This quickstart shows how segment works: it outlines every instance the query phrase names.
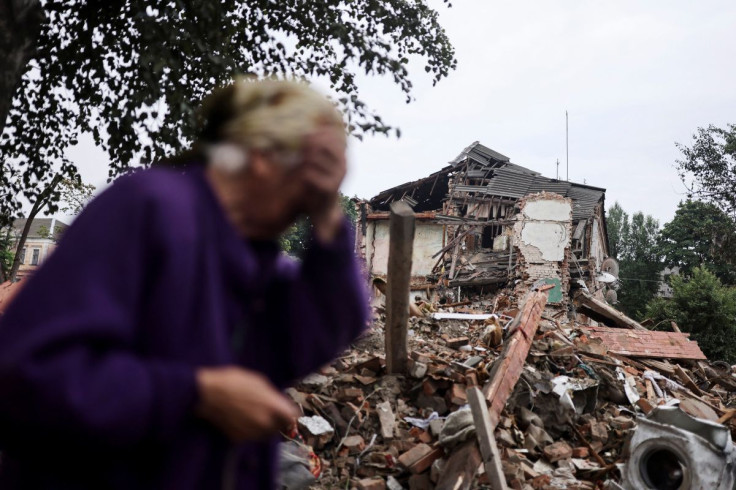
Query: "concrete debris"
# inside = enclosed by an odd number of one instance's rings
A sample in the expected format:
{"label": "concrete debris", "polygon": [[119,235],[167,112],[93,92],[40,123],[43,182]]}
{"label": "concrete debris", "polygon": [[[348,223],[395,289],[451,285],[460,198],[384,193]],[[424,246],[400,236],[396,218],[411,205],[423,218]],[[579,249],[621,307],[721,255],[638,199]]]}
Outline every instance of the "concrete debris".
{"label": "concrete debris", "polygon": [[[626,470],[632,459],[626,451],[626,441],[632,439],[630,449],[652,438],[653,430],[673,432],[676,420],[655,417],[662,410],[677,410],[698,418],[713,432],[692,434],[677,455],[692,457],[696,442],[709,447],[707,468],[732,468],[730,433],[736,429],[736,378],[718,363],[670,358],[631,357],[610,351],[588,326],[568,317],[564,305],[546,303],[552,285],[542,285],[543,291],[532,291],[522,297],[519,290],[503,289],[490,298],[477,293],[451,309],[472,314],[494,314],[507,323],[501,344],[492,347],[484,341],[487,320],[412,318],[408,325],[415,333],[408,341],[410,376],[388,375],[384,359],[384,309],[376,307],[372,329],[337,360],[286,392],[305,412],[296,425],[306,445],[313,447],[322,463],[320,479],[309,488],[403,488],[407,489],[498,488],[501,478],[506,488],[543,489],[644,488]],[[482,430],[466,405],[476,389],[482,388],[481,402],[475,401]],[[711,477],[682,471],[702,483]],[[728,435],[727,445],[714,436],[719,431]],[[489,418],[489,425],[482,423],[483,409]],[[665,457],[656,465],[672,465]]]}
{"label": "concrete debris", "polygon": [[[507,163],[496,162],[489,177],[465,155],[445,173],[382,193],[380,198],[362,204],[358,246],[370,274],[386,277],[388,262],[388,205],[415,189],[416,213],[416,234],[409,291],[392,290],[393,298],[405,299],[423,314],[408,318],[405,357],[403,335],[390,360],[407,368],[387,370],[385,295],[375,294],[371,329],[334,362],[285,391],[304,412],[297,425],[300,436],[319,456],[321,473],[313,488],[442,490],[480,488],[502,489],[687,488],[725,488],[731,484],[736,463],[731,437],[736,433],[736,379],[731,366],[706,360],[697,345],[684,332],[652,332],[606,303],[605,294],[618,267],[607,255],[601,190],[563,182],[545,182],[533,174],[525,174],[542,192],[518,192],[513,199],[492,193],[509,191]],[[375,283],[388,292],[381,277]],[[409,311],[401,301],[400,314]],[[690,481],[693,486],[671,486]],[[442,192],[432,195],[435,184]]]}

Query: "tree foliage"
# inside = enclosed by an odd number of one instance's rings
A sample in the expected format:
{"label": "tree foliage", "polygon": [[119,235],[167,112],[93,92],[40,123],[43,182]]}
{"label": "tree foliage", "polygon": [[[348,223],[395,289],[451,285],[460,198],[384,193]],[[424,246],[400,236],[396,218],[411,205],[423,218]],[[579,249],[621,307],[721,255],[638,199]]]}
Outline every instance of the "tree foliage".
{"label": "tree foliage", "polygon": [[657,243],[659,228],[658,221],[651,216],[638,212],[629,216],[617,202],[608,211],[607,225],[611,255],[619,261],[620,286],[618,296],[619,308],[628,315],[635,318],[642,318],[648,302],[654,297],[659,287],[660,274],[662,267],[661,256]]}
{"label": "tree foliage", "polygon": [[[310,237],[311,225],[307,218],[302,218],[291,226],[291,227],[280,239],[281,248],[290,255],[294,257],[302,257],[308,246]],[[339,198],[343,211],[354,227],[357,219],[357,213],[353,201],[347,196],[340,194]]]}
{"label": "tree foliage", "polygon": [[[8,217],[19,209],[21,192],[33,202],[57,171],[67,179],[77,179],[77,168],[65,154],[82,133],[91,133],[96,144],[108,152],[110,179],[138,163],[145,165],[183,150],[191,141],[197,124],[195,108],[207,93],[239,74],[328,80],[347,114],[353,134],[388,133],[392,128],[362,102],[356,79],[360,73],[390,76],[410,101],[412,89],[408,68],[410,62],[422,63],[435,84],[456,66],[453,49],[438,21],[438,14],[423,0],[373,0],[305,2],[298,0],[240,2],[236,0],[150,2],[139,0],[113,0],[105,3],[82,0],[46,0],[37,53],[29,64],[15,97],[0,145],[0,216]],[[49,208],[52,213],[59,196],[54,195]]]}
{"label": "tree foliage", "polygon": [[14,236],[11,226],[4,226],[0,231],[0,283],[5,282],[9,278],[15,252],[13,245],[14,243]]}
{"label": "tree foliage", "polygon": [[680,273],[689,276],[697,266],[705,266],[726,284],[736,284],[736,222],[728,215],[716,206],[710,203],[689,200],[679,203],[674,219],[665,224],[660,234],[659,247],[665,263],[669,267],[679,267]]}
{"label": "tree foliage", "polygon": [[691,333],[691,338],[697,341],[706,355],[713,360],[724,360],[730,363],[736,362],[736,345],[733,341],[736,336],[736,289],[724,286],[716,276],[703,267],[695,267],[690,277],[676,275],[670,276],[674,296],[670,299],[658,298],[652,301],[647,309],[647,316],[658,322],[675,321],[682,330]]}
{"label": "tree foliage", "polygon": [[706,128],[699,127],[693,138],[693,143],[690,147],[678,143],[677,147],[683,153],[683,158],[677,161],[677,169],[683,182],[689,190],[688,198],[694,198],[714,204],[732,216],[736,214],[736,124],[728,124],[724,129],[711,125]]}

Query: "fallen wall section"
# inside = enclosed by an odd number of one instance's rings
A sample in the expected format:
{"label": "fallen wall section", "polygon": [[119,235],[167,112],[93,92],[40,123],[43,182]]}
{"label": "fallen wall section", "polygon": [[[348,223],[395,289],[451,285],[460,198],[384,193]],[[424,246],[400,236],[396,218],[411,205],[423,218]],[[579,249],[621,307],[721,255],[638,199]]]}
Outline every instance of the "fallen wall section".
{"label": "fallen wall section", "polygon": [[530,195],[520,201],[520,210],[514,226],[514,245],[518,252],[521,280],[517,287],[520,292],[526,291],[537,281],[544,280],[556,286],[550,293],[549,303],[567,303],[570,278],[569,267],[572,227],[572,201],[557,194],[544,192]]}

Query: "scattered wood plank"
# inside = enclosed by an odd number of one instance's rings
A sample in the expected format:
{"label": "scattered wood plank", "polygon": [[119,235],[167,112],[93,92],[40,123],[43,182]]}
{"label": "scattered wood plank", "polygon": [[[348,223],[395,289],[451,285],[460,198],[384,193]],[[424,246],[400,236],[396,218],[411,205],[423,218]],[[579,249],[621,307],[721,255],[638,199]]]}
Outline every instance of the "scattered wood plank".
{"label": "scattered wood plank", "polygon": [[492,428],[495,429],[505,404],[521,374],[533,339],[538,327],[548,296],[548,292],[535,292],[528,295],[520,312],[509,327],[516,326],[509,339],[506,340],[503,351],[494,363],[490,375],[490,380],[483,389],[484,396],[490,403],[490,409],[489,414]]}
{"label": "scattered wood plank", "polygon": [[408,370],[408,349],[407,345],[410,284],[410,280],[415,229],[415,216],[411,208],[405,203],[400,201],[391,204],[389,227],[390,232],[387,283],[386,306],[387,316],[385,338],[387,371],[392,374],[406,374]]}
{"label": "scattered wood plank", "polygon": [[492,490],[507,490],[505,477],[503,473],[502,464],[491,423],[485,398],[479,388],[475,387],[471,387],[467,389],[467,397],[470,405],[485,470]]}
{"label": "scattered wood plank", "polygon": [[733,409],[729,410],[722,416],[718,419],[718,423],[723,424],[727,423],[730,420],[736,415],[736,409]]}
{"label": "scattered wood plank", "polygon": [[599,315],[604,317],[618,327],[639,330],[648,330],[637,322],[617,310],[603,301],[597,299],[588,293],[579,290],[575,297],[575,302],[581,306]]}
{"label": "scattered wood plank", "polygon": [[682,368],[678,365],[674,365],[674,369],[675,373],[682,383],[692,391],[699,396],[703,396],[703,392],[699,388]]}
{"label": "scattered wood plank", "polygon": [[481,464],[481,457],[476,441],[470,441],[456,449],[449,458],[434,490],[470,490],[474,476]]}

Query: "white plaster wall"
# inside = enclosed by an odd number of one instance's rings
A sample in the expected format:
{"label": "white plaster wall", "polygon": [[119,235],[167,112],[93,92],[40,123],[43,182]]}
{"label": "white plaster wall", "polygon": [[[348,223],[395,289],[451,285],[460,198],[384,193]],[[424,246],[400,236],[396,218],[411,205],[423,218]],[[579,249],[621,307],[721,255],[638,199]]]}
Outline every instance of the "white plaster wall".
{"label": "white plaster wall", "polygon": [[590,256],[595,258],[596,262],[596,270],[599,271],[601,264],[605,258],[605,249],[603,243],[603,239],[598,217],[595,217],[593,221]]}
{"label": "white plaster wall", "polygon": [[523,211],[526,218],[531,220],[548,221],[561,221],[565,222],[569,220],[571,215],[571,206],[569,202],[554,200],[542,200],[538,201],[530,201],[525,204]]}
{"label": "white plaster wall", "polygon": [[[521,239],[524,244],[536,248],[539,252],[539,257],[530,257],[525,253],[528,261],[531,258],[546,261],[560,261],[564,260],[565,254],[565,249],[569,242],[568,233],[568,227],[566,223],[545,222],[526,222],[523,226],[521,234]],[[550,202],[544,201],[545,204]]]}
{"label": "white plaster wall", "polygon": [[[427,222],[416,222],[412,262],[412,276],[420,276],[430,274],[432,269],[438,259],[431,257],[443,247],[443,226]],[[387,275],[387,269],[389,249],[389,220],[380,220],[369,223],[366,241],[366,257],[369,273],[376,275]],[[372,234],[375,229],[375,235]]]}

